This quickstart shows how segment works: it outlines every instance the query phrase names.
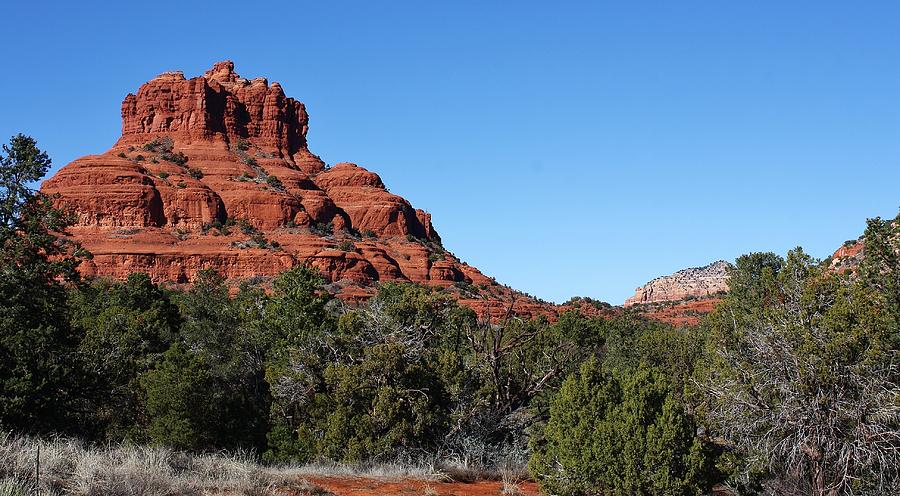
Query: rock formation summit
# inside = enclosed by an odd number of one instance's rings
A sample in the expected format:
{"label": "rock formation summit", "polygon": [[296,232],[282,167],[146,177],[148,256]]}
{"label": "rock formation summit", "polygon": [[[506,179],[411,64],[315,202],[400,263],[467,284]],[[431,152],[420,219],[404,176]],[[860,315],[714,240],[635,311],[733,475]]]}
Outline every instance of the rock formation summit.
{"label": "rock formation summit", "polygon": [[687,298],[704,298],[728,291],[728,272],[731,266],[727,261],[720,260],[705,266],[680,270],[670,275],[659,277],[637,288],[634,295],[625,301],[624,306],[628,307],[636,304],[668,302],[683,300]]}
{"label": "rock formation summit", "polygon": [[389,192],[378,175],[352,163],[339,163],[331,168],[309,150],[306,138],[310,119],[303,103],[286,96],[281,86],[264,78],[244,79],[235,72],[232,61],[218,62],[202,76],[188,79],[180,72],[166,72],[142,85],[135,94],[127,95],[122,104],[122,135],[108,152],[75,159],[42,185],[43,192],[54,196],[56,205],[73,213],[76,220],[70,235],[94,255],[80,267],[85,275],[123,278],[134,272],[146,272],[157,282],[190,283],[202,269],[215,269],[231,281],[271,278],[293,266],[307,263],[319,269],[335,293],[348,301],[372,295],[379,281],[410,281],[448,288],[483,317],[495,318],[512,308],[521,315],[546,312],[545,304],[502,286],[445,250],[427,212],[412,207],[408,201]]}
{"label": "rock formation summit", "polygon": [[703,316],[713,311],[723,294],[728,291],[728,274],[732,266],[729,262],[720,260],[702,267],[683,269],[669,275],[656,278],[635,290],[635,294],[624,302],[624,307],[635,307],[639,313],[648,318],[679,326],[698,324]]}

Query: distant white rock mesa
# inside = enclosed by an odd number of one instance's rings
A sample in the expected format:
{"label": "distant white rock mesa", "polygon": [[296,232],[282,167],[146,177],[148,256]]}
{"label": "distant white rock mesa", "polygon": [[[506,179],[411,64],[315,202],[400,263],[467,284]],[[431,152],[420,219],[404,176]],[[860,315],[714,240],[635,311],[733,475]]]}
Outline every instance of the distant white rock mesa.
{"label": "distant white rock mesa", "polygon": [[711,296],[728,290],[728,271],[733,265],[723,260],[719,260],[705,266],[680,270],[670,275],[658,277],[637,288],[635,294],[624,302],[624,306],[628,307],[636,304],[677,301],[692,297],[698,298]]}

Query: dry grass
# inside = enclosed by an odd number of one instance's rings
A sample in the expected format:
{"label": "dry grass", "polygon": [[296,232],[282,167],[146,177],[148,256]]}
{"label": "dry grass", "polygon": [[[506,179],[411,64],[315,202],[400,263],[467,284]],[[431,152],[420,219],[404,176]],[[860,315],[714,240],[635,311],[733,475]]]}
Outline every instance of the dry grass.
{"label": "dry grass", "polygon": [[[90,448],[75,440],[63,438],[40,439],[0,433],[0,496],[60,495],[99,496],[191,496],[217,495],[240,496],[293,496],[326,495],[330,493],[308,482],[306,478],[360,478],[471,482],[483,480],[503,480],[503,495],[520,496],[519,484],[529,478],[523,461],[503,461],[499,466],[489,469],[475,465],[460,457],[428,460],[352,464],[318,463],[296,466],[269,467],[260,465],[248,454],[192,455],[160,447],[113,445],[100,448]],[[40,479],[35,482],[35,463],[39,447],[40,451]]]}
{"label": "dry grass", "polygon": [[423,496],[439,496],[439,494],[435,488],[429,483],[427,483],[423,489]]}
{"label": "dry grass", "polygon": [[506,496],[521,496],[524,494],[520,487],[520,484],[530,479],[526,464],[523,462],[509,460],[501,465],[498,469],[502,483],[501,493]]}
{"label": "dry grass", "polygon": [[524,493],[521,489],[518,483],[509,483],[505,481],[504,482],[501,490],[501,494],[505,496],[524,496]]}
{"label": "dry grass", "polygon": [[488,480],[502,481],[512,487],[530,479],[525,460],[514,457],[502,459],[494,465],[487,466],[477,463],[473,463],[463,457],[457,456],[443,459],[435,464],[436,470],[444,480],[449,480],[461,482],[472,482]]}
{"label": "dry grass", "polygon": [[374,462],[353,464],[316,463],[299,466],[284,467],[280,470],[298,477],[357,478],[394,479],[450,482],[472,482],[489,480],[509,482],[510,488],[530,479],[526,465],[522,463],[505,462],[495,468],[487,468],[472,464],[456,458],[409,461],[408,460],[388,463],[378,463]]}
{"label": "dry grass", "polygon": [[386,479],[442,480],[449,478],[437,465],[424,463],[374,463],[343,464],[322,462],[296,466],[283,467],[281,470],[300,477],[326,477],[341,478],[356,477]]}
{"label": "dry grass", "polygon": [[[78,442],[68,439],[41,440],[20,436],[0,434],[0,496],[27,496],[39,492],[43,495],[115,496],[198,496],[214,494],[224,494],[240,496],[309,495],[328,495],[325,491],[301,479],[289,469],[262,467],[244,455],[190,455],[163,448],[139,447],[122,445],[90,450]],[[35,484],[35,463],[40,448],[40,480]]]}

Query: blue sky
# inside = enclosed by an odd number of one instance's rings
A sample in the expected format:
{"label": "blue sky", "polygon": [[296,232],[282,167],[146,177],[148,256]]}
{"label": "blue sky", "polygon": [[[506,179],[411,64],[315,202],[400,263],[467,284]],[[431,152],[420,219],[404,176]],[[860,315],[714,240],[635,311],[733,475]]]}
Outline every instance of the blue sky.
{"label": "blue sky", "polygon": [[16,2],[5,6],[0,48],[5,71],[0,80],[0,138],[24,131],[52,155],[56,169],[78,156],[107,150],[120,133],[120,100],[143,82],[166,70],[183,70],[188,77],[200,74],[218,60],[233,59],[239,74],[281,82],[287,94],[305,102],[311,117],[309,146],[327,162],[353,161],[379,173],[391,190],[431,213],[448,249],[503,283],[555,302],[580,294],[619,304],[638,285],[655,276],[752,251],[784,251],[799,244],[820,258],[862,231],[867,217],[896,215],[900,194],[900,3],[817,1],[702,2],[686,0],[677,2],[237,2]]}

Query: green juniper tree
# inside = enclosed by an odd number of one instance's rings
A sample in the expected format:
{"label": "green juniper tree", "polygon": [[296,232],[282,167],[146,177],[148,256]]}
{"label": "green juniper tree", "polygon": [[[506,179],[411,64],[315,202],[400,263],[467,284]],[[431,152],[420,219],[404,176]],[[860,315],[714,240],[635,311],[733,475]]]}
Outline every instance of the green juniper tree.
{"label": "green juniper tree", "polygon": [[235,298],[231,298],[223,277],[215,271],[205,270],[200,272],[190,289],[175,295],[181,313],[180,343],[207,367],[209,374],[207,400],[210,409],[201,428],[207,431],[217,447],[252,449],[259,452],[265,449],[265,437],[268,427],[267,417],[271,401],[267,385],[264,379],[264,350],[259,347],[254,319],[259,315],[253,309],[256,293],[252,288],[244,287]]}
{"label": "green juniper tree", "polygon": [[867,231],[874,241],[860,275],[835,274],[797,248],[784,259],[771,254],[754,254],[740,257],[731,277],[730,290],[722,305],[710,316],[709,366],[702,384],[708,400],[705,406],[712,434],[741,461],[733,465],[733,484],[739,489],[761,480],[766,491],[782,494],[813,494],[819,496],[846,494],[886,494],[896,492],[900,479],[900,391],[898,384],[898,316],[896,310],[896,245],[889,250],[877,247],[886,240],[883,223],[875,222]]}
{"label": "green juniper tree", "polygon": [[149,420],[147,428],[148,439],[153,443],[178,449],[196,451],[211,450],[221,445],[216,435],[215,420],[218,416],[212,401],[215,393],[215,384],[209,366],[202,357],[185,349],[181,344],[177,343],[166,351],[159,363],[151,370],[141,376],[140,381],[145,393],[145,406]]}
{"label": "green juniper tree", "polygon": [[582,496],[601,494],[618,495],[702,495],[711,485],[713,454],[695,434],[696,424],[678,399],[672,380],[662,370],[651,368],[642,363],[623,377],[606,369],[600,360],[591,358],[566,380],[551,405],[550,418],[544,430],[542,439],[534,443],[535,450],[530,463],[530,470],[540,483],[543,490],[551,494]]}
{"label": "green juniper tree", "polygon": [[310,415],[308,398],[321,387],[323,359],[316,344],[335,329],[337,319],[327,308],[331,297],[322,290],[323,278],[313,269],[306,266],[299,266],[282,274],[274,281],[273,294],[264,304],[255,328],[255,336],[265,364],[265,379],[272,393],[272,400],[269,417],[268,448],[264,456],[269,460],[308,460],[316,455],[312,448],[302,437],[302,425]]}
{"label": "green juniper tree", "polygon": [[77,259],[69,255],[77,249],[57,236],[68,224],[68,217],[53,207],[49,198],[32,189],[32,185],[46,174],[51,162],[47,154],[38,148],[34,139],[20,134],[3,146],[0,155],[0,302],[0,389],[0,426],[31,431],[66,428],[69,396],[75,371],[71,355],[77,341],[67,325],[65,281],[77,281]]}
{"label": "green juniper tree", "polygon": [[143,423],[146,417],[141,398],[140,376],[155,366],[175,339],[180,325],[180,317],[168,294],[151,281],[148,275],[134,272],[123,282],[99,281],[71,292],[69,303],[72,326],[82,338],[77,348],[79,362],[84,374],[79,386],[81,408],[85,433],[93,437],[114,441],[124,439],[139,441],[146,440]]}

